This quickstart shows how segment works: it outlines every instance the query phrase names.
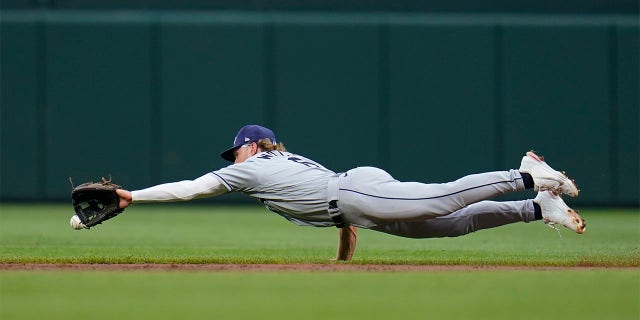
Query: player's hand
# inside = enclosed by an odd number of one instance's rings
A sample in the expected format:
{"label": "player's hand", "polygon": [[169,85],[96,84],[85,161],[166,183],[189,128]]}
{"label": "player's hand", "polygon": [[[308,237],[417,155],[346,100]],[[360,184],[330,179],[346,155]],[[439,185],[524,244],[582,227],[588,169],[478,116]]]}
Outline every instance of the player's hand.
{"label": "player's hand", "polygon": [[131,192],[123,189],[117,189],[116,192],[120,198],[119,206],[122,210],[123,209],[129,206],[132,202],[132,197]]}

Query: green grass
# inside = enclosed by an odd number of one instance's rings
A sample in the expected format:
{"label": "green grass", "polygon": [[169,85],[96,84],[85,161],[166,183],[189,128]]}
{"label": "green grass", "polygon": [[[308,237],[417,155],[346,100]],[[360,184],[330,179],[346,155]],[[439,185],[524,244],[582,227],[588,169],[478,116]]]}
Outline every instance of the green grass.
{"label": "green grass", "polygon": [[[90,230],[71,230],[68,221],[72,213],[69,205],[14,205],[2,204],[0,208],[0,263],[268,263],[330,263],[329,259],[334,257],[337,244],[337,228],[298,227],[258,206],[240,207],[174,205],[136,205],[118,217]],[[585,235],[578,235],[562,228],[562,239],[557,233],[540,222],[519,223],[483,231],[457,238],[429,239],[405,239],[368,230],[360,230],[358,246],[353,263],[404,264],[522,265],[527,266],[603,266],[640,267],[640,215],[637,210],[582,210],[588,225]]]}
{"label": "green grass", "polygon": [[0,273],[2,296],[0,304],[0,318],[5,319],[54,319],[321,319],[522,319],[637,319],[639,312],[638,273],[630,270],[611,272],[599,270],[580,270],[571,272],[537,271],[502,272],[502,271],[407,273],[383,272],[253,272],[63,272],[12,271]]}
{"label": "green grass", "polygon": [[[0,272],[0,319],[154,319],[385,319],[639,319],[640,312],[640,216],[636,210],[582,210],[588,224],[587,234],[580,236],[563,229],[562,238],[541,223],[515,224],[458,238],[413,240],[362,230],[354,263],[555,266],[596,266],[600,268],[562,269],[512,269],[416,272],[318,271],[271,272],[267,271],[180,271],[145,270],[81,271],[5,270]],[[159,206],[137,205],[115,219],[91,230],[71,231],[68,221],[72,214],[68,205],[4,205],[0,205],[0,263],[333,263],[337,238],[337,229],[297,227],[258,207],[236,207],[169,205]]]}

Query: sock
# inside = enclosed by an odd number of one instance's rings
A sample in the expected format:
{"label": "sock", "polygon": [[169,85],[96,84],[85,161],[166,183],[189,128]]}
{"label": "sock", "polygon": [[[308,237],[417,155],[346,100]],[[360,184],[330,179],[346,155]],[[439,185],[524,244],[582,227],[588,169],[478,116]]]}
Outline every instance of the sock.
{"label": "sock", "polygon": [[520,173],[522,177],[524,185],[525,185],[525,189],[530,189],[534,188],[534,181],[531,175],[527,173]]}
{"label": "sock", "polygon": [[541,220],[543,219],[540,205],[538,204],[539,203],[533,202],[534,210],[534,214],[535,220]]}

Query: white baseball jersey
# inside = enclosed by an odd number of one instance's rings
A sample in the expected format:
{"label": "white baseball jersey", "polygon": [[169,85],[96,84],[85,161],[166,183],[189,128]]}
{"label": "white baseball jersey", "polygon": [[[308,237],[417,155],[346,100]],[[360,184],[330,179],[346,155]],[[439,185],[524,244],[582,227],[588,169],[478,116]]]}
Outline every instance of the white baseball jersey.
{"label": "white baseball jersey", "polygon": [[327,214],[327,184],[330,177],[336,175],[334,172],[305,157],[287,152],[275,151],[258,153],[241,163],[231,165],[211,173],[231,192],[242,192],[261,201],[268,209],[299,225],[324,226],[330,226],[335,225]]}

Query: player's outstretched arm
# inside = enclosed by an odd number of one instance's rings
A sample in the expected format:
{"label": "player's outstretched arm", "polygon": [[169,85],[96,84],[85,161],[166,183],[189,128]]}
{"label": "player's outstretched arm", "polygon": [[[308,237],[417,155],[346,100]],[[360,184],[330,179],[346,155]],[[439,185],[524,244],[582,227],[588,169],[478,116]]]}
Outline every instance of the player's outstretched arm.
{"label": "player's outstretched arm", "polygon": [[133,203],[158,202],[165,202],[186,201],[199,198],[210,197],[220,195],[230,191],[212,174],[208,173],[194,180],[186,180],[175,182],[161,184],[139,190],[130,191],[124,190],[118,190],[116,191],[120,197],[120,204],[121,208],[126,207]]}
{"label": "player's outstretched arm", "polygon": [[347,261],[351,260],[353,255],[355,251],[357,240],[357,227],[351,226],[346,226],[346,227],[339,229],[339,243],[337,255],[335,260],[340,261]]}

